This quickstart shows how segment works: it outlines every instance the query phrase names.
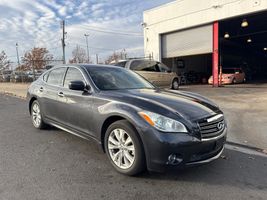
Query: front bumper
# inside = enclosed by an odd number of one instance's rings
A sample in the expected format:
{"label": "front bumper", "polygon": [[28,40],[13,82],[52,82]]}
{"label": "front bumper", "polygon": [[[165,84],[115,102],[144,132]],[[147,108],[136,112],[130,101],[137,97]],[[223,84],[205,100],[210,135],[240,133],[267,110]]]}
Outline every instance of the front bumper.
{"label": "front bumper", "polygon": [[[162,172],[167,170],[165,169],[171,169],[182,168],[188,166],[198,165],[208,163],[219,158],[224,149],[224,145],[226,140],[227,132],[226,126],[224,130],[220,135],[216,137],[203,140],[188,134],[180,133],[163,133],[158,131],[154,129],[150,129],[145,131],[142,138],[144,144],[146,155],[147,163],[147,167],[149,171],[153,171]],[[176,159],[173,163],[173,159]]]}

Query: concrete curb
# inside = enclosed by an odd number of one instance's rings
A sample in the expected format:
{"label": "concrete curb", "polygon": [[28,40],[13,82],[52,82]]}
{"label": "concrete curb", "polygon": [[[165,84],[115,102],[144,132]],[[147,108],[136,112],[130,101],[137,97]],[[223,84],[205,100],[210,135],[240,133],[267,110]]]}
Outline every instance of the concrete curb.
{"label": "concrete curb", "polygon": [[248,149],[262,153],[267,155],[267,150],[252,146],[238,143],[229,141],[226,141],[226,144],[234,146]]}
{"label": "concrete curb", "polygon": [[26,100],[26,97],[24,96],[19,95],[11,92],[5,91],[0,91],[0,95],[1,94],[14,97],[19,98],[25,100]]}

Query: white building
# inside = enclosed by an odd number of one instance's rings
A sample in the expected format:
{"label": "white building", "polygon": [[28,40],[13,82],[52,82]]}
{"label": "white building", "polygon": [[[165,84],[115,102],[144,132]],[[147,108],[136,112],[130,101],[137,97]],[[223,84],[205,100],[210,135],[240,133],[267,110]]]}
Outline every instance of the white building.
{"label": "white building", "polygon": [[166,64],[178,73],[184,73],[193,71],[207,77],[213,73],[214,85],[218,85],[218,66],[222,66],[222,68],[243,67],[249,73],[256,72],[252,79],[262,79],[263,74],[267,74],[267,67],[263,70],[263,66],[267,66],[266,56],[267,56],[267,0],[177,0],[170,3],[145,11],[143,16],[144,38],[144,47],[146,56],[152,55],[154,59],[161,61]]}

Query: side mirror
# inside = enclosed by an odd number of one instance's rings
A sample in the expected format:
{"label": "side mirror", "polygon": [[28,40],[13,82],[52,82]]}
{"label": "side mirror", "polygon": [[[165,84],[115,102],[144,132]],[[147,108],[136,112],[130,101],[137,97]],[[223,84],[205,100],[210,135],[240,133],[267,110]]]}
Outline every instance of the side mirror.
{"label": "side mirror", "polygon": [[168,68],[167,73],[171,73],[173,71],[169,69]]}
{"label": "side mirror", "polygon": [[69,84],[69,88],[70,90],[83,91],[87,90],[85,83],[82,81],[77,81],[79,80],[75,81],[70,81]]}

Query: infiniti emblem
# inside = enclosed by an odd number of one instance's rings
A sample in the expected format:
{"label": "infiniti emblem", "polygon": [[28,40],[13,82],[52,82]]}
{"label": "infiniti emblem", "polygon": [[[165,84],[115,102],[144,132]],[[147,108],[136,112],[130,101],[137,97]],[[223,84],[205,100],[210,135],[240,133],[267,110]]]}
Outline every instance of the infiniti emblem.
{"label": "infiniti emblem", "polygon": [[223,122],[219,122],[217,125],[218,130],[222,130],[224,127],[224,123]]}

